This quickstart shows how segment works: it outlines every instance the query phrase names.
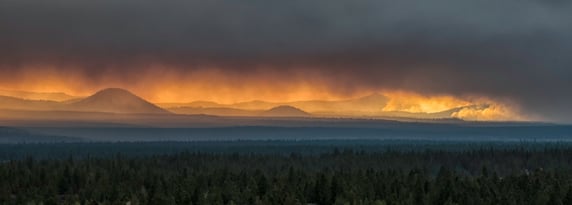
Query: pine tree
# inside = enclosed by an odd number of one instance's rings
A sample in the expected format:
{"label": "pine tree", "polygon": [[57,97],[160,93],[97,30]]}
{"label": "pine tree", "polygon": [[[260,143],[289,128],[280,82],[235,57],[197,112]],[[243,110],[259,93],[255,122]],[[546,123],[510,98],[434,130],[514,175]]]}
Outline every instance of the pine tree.
{"label": "pine tree", "polygon": [[562,199],[562,203],[568,205],[568,204],[572,204],[572,187],[571,185],[568,189],[568,190],[563,200]]}

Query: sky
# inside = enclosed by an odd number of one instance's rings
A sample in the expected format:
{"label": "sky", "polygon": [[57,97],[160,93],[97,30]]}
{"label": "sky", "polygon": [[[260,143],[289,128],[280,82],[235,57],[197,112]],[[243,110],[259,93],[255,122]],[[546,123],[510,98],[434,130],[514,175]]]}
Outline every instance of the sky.
{"label": "sky", "polygon": [[[76,95],[85,95],[106,87],[122,87],[133,91],[154,102],[208,100],[224,103],[231,103],[252,100],[285,101],[318,99],[325,100],[347,99],[379,92],[400,100],[395,106],[422,101],[442,105],[493,104],[487,112],[511,113],[499,118],[537,120],[572,123],[572,78],[572,23],[572,2],[563,0],[482,0],[478,1],[456,0],[364,0],[360,1],[324,0],[309,1],[305,0],[274,1],[262,0],[243,1],[225,0],[194,1],[108,0],[91,1],[85,0],[0,0],[0,88],[35,91],[60,91]],[[472,110],[466,110],[465,114],[474,114]],[[410,106],[394,110],[408,110]]]}

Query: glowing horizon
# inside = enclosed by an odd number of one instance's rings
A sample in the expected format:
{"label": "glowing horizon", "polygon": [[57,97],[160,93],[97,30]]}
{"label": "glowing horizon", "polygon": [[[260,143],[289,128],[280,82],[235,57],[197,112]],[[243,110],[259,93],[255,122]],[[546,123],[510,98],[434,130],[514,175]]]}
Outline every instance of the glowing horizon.
{"label": "glowing horizon", "polygon": [[[568,94],[572,85],[569,53],[572,49],[569,37],[572,33],[568,22],[561,19],[570,19],[569,5],[554,6],[553,2],[518,2],[518,12],[513,12],[516,1],[493,4],[444,0],[439,7],[420,0],[403,2],[371,0],[355,2],[318,2],[294,1],[241,3],[220,1],[206,3],[185,1],[161,3],[130,1],[119,3],[109,0],[90,2],[63,1],[56,3],[32,0],[3,2],[0,38],[0,86],[6,89],[45,92],[62,92],[78,96],[87,96],[101,89],[111,87],[125,88],[154,103],[206,101],[228,104],[258,100],[276,102],[352,99],[380,92],[391,99],[386,106],[379,108],[384,112],[432,113],[465,106],[452,115],[466,119],[490,120],[538,120],[561,123],[572,123],[572,95]],[[363,112],[378,111],[375,107],[358,109]],[[351,108],[335,107],[346,111]]]}
{"label": "glowing horizon", "polygon": [[[213,102],[228,107],[235,108],[232,104],[237,104],[256,101],[262,101],[272,103],[281,103],[285,104],[303,101],[348,101],[377,94],[387,97],[387,103],[376,106],[367,105],[365,106],[352,104],[341,107],[337,106],[335,111],[327,108],[315,107],[303,107],[306,112],[320,112],[341,113],[351,116],[381,116],[385,113],[400,112],[415,114],[432,114],[457,109],[449,117],[467,120],[488,121],[531,121],[539,119],[526,116],[519,112],[518,104],[497,101],[484,97],[468,97],[462,98],[449,95],[425,95],[413,92],[397,90],[393,91],[385,90],[364,90],[346,95],[335,94],[323,88],[317,88],[307,85],[291,86],[287,92],[273,92],[267,86],[259,95],[243,95],[258,91],[257,85],[245,86],[230,90],[229,86],[216,87],[216,91],[211,90],[199,92],[206,85],[179,86],[179,90],[173,89],[152,89],[142,92],[136,87],[119,87],[132,91],[137,95],[155,104],[178,103],[188,103],[202,101]],[[30,87],[29,88],[16,86],[16,89],[2,85],[2,90],[50,93],[59,93],[68,94],[74,97],[86,97],[104,88],[96,88],[87,91],[83,89],[75,91],[71,87],[56,83],[53,87],[47,86],[52,84],[44,82],[42,86],[38,88]],[[265,110],[269,107],[248,107],[254,110]],[[54,100],[46,98],[35,98],[34,100]],[[225,94],[222,97],[216,93],[221,91]],[[181,87],[186,92],[180,91]],[[285,89],[279,87],[274,89]],[[240,92],[246,90],[248,92]]]}
{"label": "glowing horizon", "polygon": [[[412,113],[414,118],[416,113],[423,114],[437,113],[454,109],[460,109],[452,113],[447,117],[469,120],[498,121],[531,121],[540,119],[522,113],[517,103],[506,100],[496,100],[488,96],[470,95],[457,96],[449,94],[423,94],[415,91],[392,88],[382,88],[339,85],[339,83],[351,84],[352,82],[338,81],[343,78],[330,79],[323,76],[323,72],[307,69],[299,69],[285,73],[270,69],[262,69],[249,75],[241,75],[225,72],[218,68],[209,68],[196,70],[192,72],[184,72],[164,66],[155,65],[130,76],[118,76],[113,70],[107,73],[99,74],[100,78],[93,79],[81,69],[71,69],[64,74],[58,68],[51,66],[35,66],[22,68],[10,78],[0,83],[0,88],[4,89],[34,92],[61,92],[74,96],[88,96],[102,89],[110,87],[124,88],[149,101],[156,104],[169,103],[186,103],[198,101],[207,101],[225,105],[230,105],[243,102],[258,101],[281,103],[318,100],[323,101],[337,101],[354,99],[377,93],[389,98],[385,104],[349,105],[338,106],[334,108],[317,105],[302,107],[307,112],[320,112],[343,113],[350,116],[377,115],[398,112]],[[247,109],[263,110],[269,107],[254,106]]]}

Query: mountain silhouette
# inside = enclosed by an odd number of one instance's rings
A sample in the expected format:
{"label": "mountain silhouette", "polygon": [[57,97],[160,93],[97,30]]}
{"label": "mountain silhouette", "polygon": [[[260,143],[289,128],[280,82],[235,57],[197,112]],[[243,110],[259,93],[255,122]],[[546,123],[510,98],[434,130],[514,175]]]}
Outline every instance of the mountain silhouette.
{"label": "mountain silhouette", "polygon": [[260,114],[261,116],[272,117],[308,117],[312,116],[308,113],[298,108],[286,105],[282,105],[282,106],[275,107],[265,111]]}
{"label": "mountain silhouette", "polygon": [[69,104],[68,108],[73,111],[96,112],[126,113],[165,114],[169,113],[169,112],[141,98],[126,90],[118,88],[107,88],[79,101]]}
{"label": "mountain silhouette", "polygon": [[7,96],[21,99],[26,100],[49,101],[54,101],[61,102],[79,98],[76,96],[72,96],[62,92],[32,92],[28,91],[12,90],[0,90],[0,95],[3,96]]}
{"label": "mountain silhouette", "polygon": [[291,101],[293,102],[270,102],[258,100],[228,104],[220,104],[215,102],[203,101],[198,101],[187,103],[164,103],[159,106],[170,109],[175,108],[190,107],[197,108],[230,108],[234,109],[255,111],[260,110],[266,110],[283,105],[287,105],[312,113],[327,113],[344,114],[367,113],[369,114],[382,112],[383,107],[385,107],[388,101],[388,98],[382,94],[374,93],[375,94],[352,99],[331,101],[323,100]]}
{"label": "mountain silhouette", "polygon": [[176,107],[174,108],[168,108],[169,111],[173,113],[191,115],[198,115],[203,114],[203,115],[226,116],[256,116],[258,115],[260,111],[259,110],[253,111],[255,110],[246,110],[230,108],[220,107],[205,107],[207,108],[199,107]]}
{"label": "mountain silhouette", "polygon": [[26,110],[47,110],[59,108],[60,104],[59,103],[54,101],[38,100],[30,100],[13,97],[7,96],[0,96],[0,109]]}

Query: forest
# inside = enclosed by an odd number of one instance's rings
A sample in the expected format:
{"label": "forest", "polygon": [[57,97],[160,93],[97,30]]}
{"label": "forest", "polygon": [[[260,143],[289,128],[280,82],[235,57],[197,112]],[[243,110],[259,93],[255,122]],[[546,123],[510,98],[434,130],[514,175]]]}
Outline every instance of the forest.
{"label": "forest", "polygon": [[[245,145],[239,149],[252,148],[253,152],[241,151],[224,152],[187,150],[141,155],[127,155],[120,152],[104,156],[76,155],[68,149],[66,157],[43,158],[31,155],[14,159],[4,159],[0,165],[0,204],[377,204],[560,204],[572,204],[572,148],[568,145],[557,145],[519,146],[477,146],[473,149],[454,150],[426,148],[412,149],[382,149],[374,150],[340,147],[317,153],[292,152],[288,154],[283,151],[272,153],[254,151],[255,144],[264,142],[251,142],[250,147]],[[47,147],[56,145],[2,145],[5,153]],[[156,149],[161,146],[169,148],[168,144],[146,145]],[[81,145],[102,148],[107,144]],[[305,148],[310,150],[319,145],[310,143]],[[212,143],[213,147],[226,146],[222,143]],[[125,143],[114,145],[126,147],[135,146]]]}

